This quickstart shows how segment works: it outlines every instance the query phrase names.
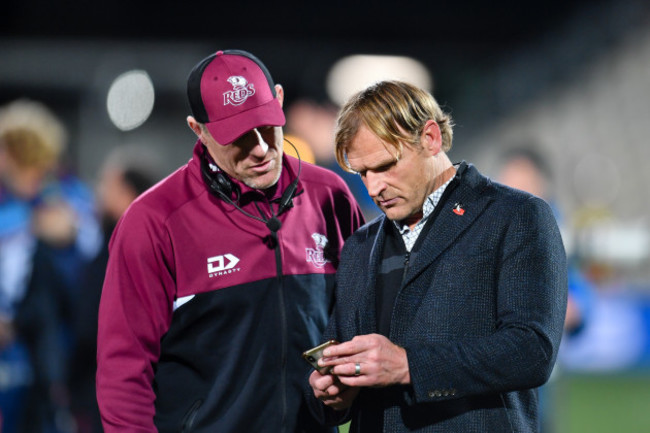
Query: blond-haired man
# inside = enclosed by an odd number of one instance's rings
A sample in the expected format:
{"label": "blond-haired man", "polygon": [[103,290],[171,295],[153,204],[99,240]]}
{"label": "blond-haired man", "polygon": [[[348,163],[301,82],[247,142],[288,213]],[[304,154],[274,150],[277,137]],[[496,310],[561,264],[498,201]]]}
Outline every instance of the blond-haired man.
{"label": "blond-haired man", "polygon": [[536,388],[548,379],[556,357],[562,331],[567,289],[566,258],[558,229],[549,206],[539,198],[492,182],[466,161],[453,165],[447,155],[452,143],[451,120],[428,92],[403,82],[387,81],[371,86],[351,98],[339,114],[336,142],[338,163],[361,176],[371,196],[384,214],[357,231],[345,244],[337,274],[336,310],[324,337],[342,342],[327,349],[320,365],[332,367],[330,375],[314,371],[308,380],[319,403],[311,406],[333,424],[352,420],[351,432],[534,432],[538,429]]}

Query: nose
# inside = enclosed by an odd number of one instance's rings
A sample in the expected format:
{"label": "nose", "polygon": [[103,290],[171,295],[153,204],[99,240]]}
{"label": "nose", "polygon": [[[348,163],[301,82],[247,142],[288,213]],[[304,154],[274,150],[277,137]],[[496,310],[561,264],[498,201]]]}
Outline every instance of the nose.
{"label": "nose", "polygon": [[260,133],[256,127],[253,131],[254,140],[255,144],[251,152],[251,153],[255,153],[259,156],[265,156],[268,151],[269,146],[266,142],[263,137]]}
{"label": "nose", "polygon": [[383,177],[380,173],[375,173],[369,170],[365,174],[364,183],[368,191],[369,196],[372,198],[379,196],[386,187]]}

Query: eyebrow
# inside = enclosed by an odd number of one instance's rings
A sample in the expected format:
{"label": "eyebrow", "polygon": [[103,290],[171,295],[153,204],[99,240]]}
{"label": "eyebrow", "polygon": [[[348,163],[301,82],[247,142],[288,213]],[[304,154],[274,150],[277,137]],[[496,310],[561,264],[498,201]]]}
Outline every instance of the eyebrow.
{"label": "eyebrow", "polygon": [[351,166],[348,167],[356,173],[361,174],[361,172],[369,171],[375,171],[379,169],[386,168],[395,164],[400,160],[396,158],[391,158],[390,160],[386,159],[378,162],[370,166],[365,166],[361,167],[358,170]]}

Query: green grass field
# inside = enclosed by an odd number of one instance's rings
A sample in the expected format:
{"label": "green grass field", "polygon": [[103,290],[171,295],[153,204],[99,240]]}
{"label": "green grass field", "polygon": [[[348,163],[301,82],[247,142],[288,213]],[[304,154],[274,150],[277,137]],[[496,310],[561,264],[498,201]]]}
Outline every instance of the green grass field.
{"label": "green grass field", "polygon": [[[610,375],[566,375],[557,379],[548,390],[550,396],[549,409],[552,416],[552,429],[549,433],[650,433],[650,374],[640,374]],[[339,427],[340,433],[348,433],[348,425]]]}
{"label": "green grass field", "polygon": [[561,377],[553,390],[556,427],[555,433],[645,433],[650,432],[650,374],[604,375],[575,375]]}

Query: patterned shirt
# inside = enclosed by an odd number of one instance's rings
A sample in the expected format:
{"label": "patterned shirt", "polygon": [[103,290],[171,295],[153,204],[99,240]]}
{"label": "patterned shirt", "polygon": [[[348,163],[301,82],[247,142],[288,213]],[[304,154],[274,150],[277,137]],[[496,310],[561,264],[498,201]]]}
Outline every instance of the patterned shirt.
{"label": "patterned shirt", "polygon": [[415,226],[412,231],[408,224],[403,224],[397,221],[393,221],[393,222],[401,234],[407,251],[411,251],[424,226],[441,198],[446,188],[453,179],[453,175],[449,180],[428,196],[423,205],[423,217]]}

